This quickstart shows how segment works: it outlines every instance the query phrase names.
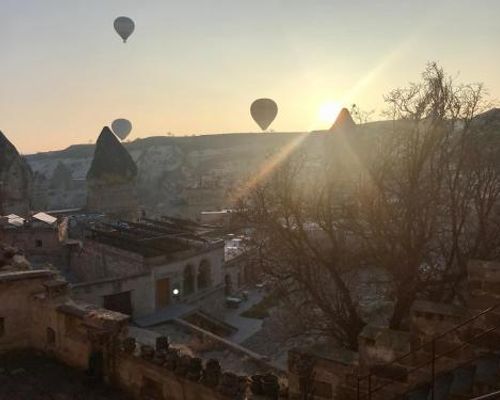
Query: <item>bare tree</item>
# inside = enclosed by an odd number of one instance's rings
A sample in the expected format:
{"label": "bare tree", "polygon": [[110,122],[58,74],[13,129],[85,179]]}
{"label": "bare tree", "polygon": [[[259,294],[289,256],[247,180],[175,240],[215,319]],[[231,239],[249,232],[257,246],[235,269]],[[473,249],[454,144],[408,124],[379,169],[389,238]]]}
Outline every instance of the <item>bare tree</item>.
{"label": "bare tree", "polygon": [[252,239],[252,246],[257,248],[263,271],[273,280],[273,286],[281,295],[282,301],[297,323],[298,332],[331,337],[341,344],[352,349],[357,349],[357,336],[364,325],[357,308],[356,300],[351,291],[350,283],[356,259],[343,238],[338,235],[335,226],[341,215],[334,207],[332,192],[325,191],[323,186],[305,185],[300,176],[304,161],[294,157],[285,162],[265,181],[252,188],[248,195],[240,204],[240,212],[255,229]]}
{"label": "bare tree", "polygon": [[346,219],[348,227],[362,244],[365,262],[379,266],[391,275],[394,289],[394,310],[390,320],[390,327],[396,329],[403,327],[410,308],[417,297],[428,297],[440,300],[454,298],[457,285],[464,276],[466,263],[472,256],[491,257],[498,251],[498,240],[490,241],[498,232],[498,224],[493,217],[499,197],[500,177],[495,159],[498,154],[497,148],[485,152],[485,139],[491,130],[477,119],[477,114],[484,109],[484,91],[481,85],[458,85],[436,63],[427,66],[421,83],[411,84],[408,88],[395,90],[386,97],[393,123],[392,130],[382,137],[375,158],[368,168],[369,176],[356,193],[357,205]]}
{"label": "bare tree", "polygon": [[295,317],[297,330],[329,336],[350,349],[357,349],[357,337],[365,323],[360,305],[359,275],[368,268],[378,268],[389,277],[394,308],[389,316],[389,327],[402,330],[413,302],[419,298],[450,301],[457,297],[467,261],[472,257],[498,258],[500,247],[500,220],[498,216],[500,189],[499,140],[482,112],[486,106],[484,88],[480,85],[459,85],[435,63],[430,63],[423,74],[422,81],[391,92],[386,98],[390,120],[380,132],[368,124],[345,132],[336,132],[325,141],[325,156],[322,172],[312,176],[301,158],[293,155],[262,182],[250,189],[240,205],[240,212],[255,229],[253,244],[258,250],[264,270],[273,280],[276,289],[281,291],[284,305]]}

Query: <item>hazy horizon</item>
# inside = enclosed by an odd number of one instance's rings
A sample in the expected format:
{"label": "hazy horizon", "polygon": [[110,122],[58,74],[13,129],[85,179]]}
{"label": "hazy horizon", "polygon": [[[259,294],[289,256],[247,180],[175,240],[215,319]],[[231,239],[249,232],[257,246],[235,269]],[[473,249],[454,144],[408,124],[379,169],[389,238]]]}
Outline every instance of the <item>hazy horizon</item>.
{"label": "hazy horizon", "polygon": [[[465,82],[484,82],[494,100],[500,95],[500,79],[496,70],[500,57],[496,52],[500,30],[496,17],[500,4],[493,0],[424,1],[403,3],[397,0],[344,2],[328,0],[309,2],[294,0],[258,0],[250,3],[221,0],[215,4],[208,0],[185,2],[94,0],[3,0],[0,18],[0,45],[2,60],[0,67],[0,129],[22,153],[62,149],[74,144],[94,143],[103,126],[118,118],[129,118],[134,127],[129,139],[167,134],[182,135],[260,131],[249,115],[250,102],[259,97],[270,97],[278,103],[279,113],[270,130],[301,132],[328,128],[333,121],[337,108],[355,103],[367,110],[375,109],[375,120],[383,108],[383,95],[392,89],[417,80],[428,61],[438,61],[449,73]],[[113,31],[113,19],[123,14],[134,19],[137,28],[126,45]]]}

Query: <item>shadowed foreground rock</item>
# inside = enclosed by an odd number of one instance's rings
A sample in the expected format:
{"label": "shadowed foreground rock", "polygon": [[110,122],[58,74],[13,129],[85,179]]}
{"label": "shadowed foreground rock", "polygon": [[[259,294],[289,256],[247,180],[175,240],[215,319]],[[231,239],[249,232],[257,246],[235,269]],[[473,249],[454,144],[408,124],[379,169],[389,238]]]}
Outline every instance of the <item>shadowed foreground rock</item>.
{"label": "shadowed foreground rock", "polygon": [[7,354],[0,356],[0,400],[121,400],[128,400],[131,398],[120,392],[93,380],[82,372],[72,369],[43,356],[37,354],[33,351],[24,351]]}

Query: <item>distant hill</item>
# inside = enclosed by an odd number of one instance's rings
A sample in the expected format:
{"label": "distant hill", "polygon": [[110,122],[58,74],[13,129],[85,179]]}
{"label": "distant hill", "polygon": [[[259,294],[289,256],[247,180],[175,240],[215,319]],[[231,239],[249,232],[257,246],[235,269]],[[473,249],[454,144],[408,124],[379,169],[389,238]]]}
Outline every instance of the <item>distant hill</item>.
{"label": "distant hill", "polygon": [[[195,216],[202,210],[214,210],[228,206],[228,201],[234,188],[240,185],[264,167],[270,157],[291,148],[298,149],[306,153],[310,161],[314,163],[324,156],[332,157],[335,149],[328,149],[328,137],[335,133],[326,130],[308,133],[294,132],[258,133],[235,133],[179,137],[150,137],[123,144],[138,166],[138,181],[140,202],[146,210],[153,213],[167,213],[172,215]],[[28,155],[26,159],[35,173],[35,181],[38,204],[47,209],[80,207],[85,204],[86,188],[85,179],[93,157],[95,145],[80,145],[71,146],[64,150]],[[64,188],[45,190],[45,182],[50,181],[58,164],[62,164],[70,170],[74,182],[72,191]],[[375,121],[358,126],[357,134],[369,137],[374,137],[393,128],[393,121]],[[487,123],[500,128],[500,109],[492,109],[476,118],[476,123]]]}

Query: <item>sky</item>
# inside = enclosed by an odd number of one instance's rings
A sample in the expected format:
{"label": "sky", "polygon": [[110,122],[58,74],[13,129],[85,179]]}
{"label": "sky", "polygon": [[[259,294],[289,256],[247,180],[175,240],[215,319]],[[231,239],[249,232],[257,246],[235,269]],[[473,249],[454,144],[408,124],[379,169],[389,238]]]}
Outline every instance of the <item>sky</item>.
{"label": "sky", "polygon": [[[128,118],[134,126],[128,139],[168,134],[183,135],[235,132],[257,132],[259,128],[250,117],[249,106],[254,99],[264,97],[274,98],[280,109],[271,129],[277,131],[304,131],[329,128],[339,107],[355,103],[364,110],[374,110],[376,119],[384,107],[383,95],[392,89],[417,80],[428,61],[437,61],[452,75],[465,82],[484,82],[494,101],[500,96],[500,23],[500,0],[490,0],[143,0],[0,0],[0,130],[24,153],[61,149],[73,144],[94,142],[103,126],[118,118]],[[135,20],[136,30],[125,45],[114,31],[113,20],[122,14]]]}

